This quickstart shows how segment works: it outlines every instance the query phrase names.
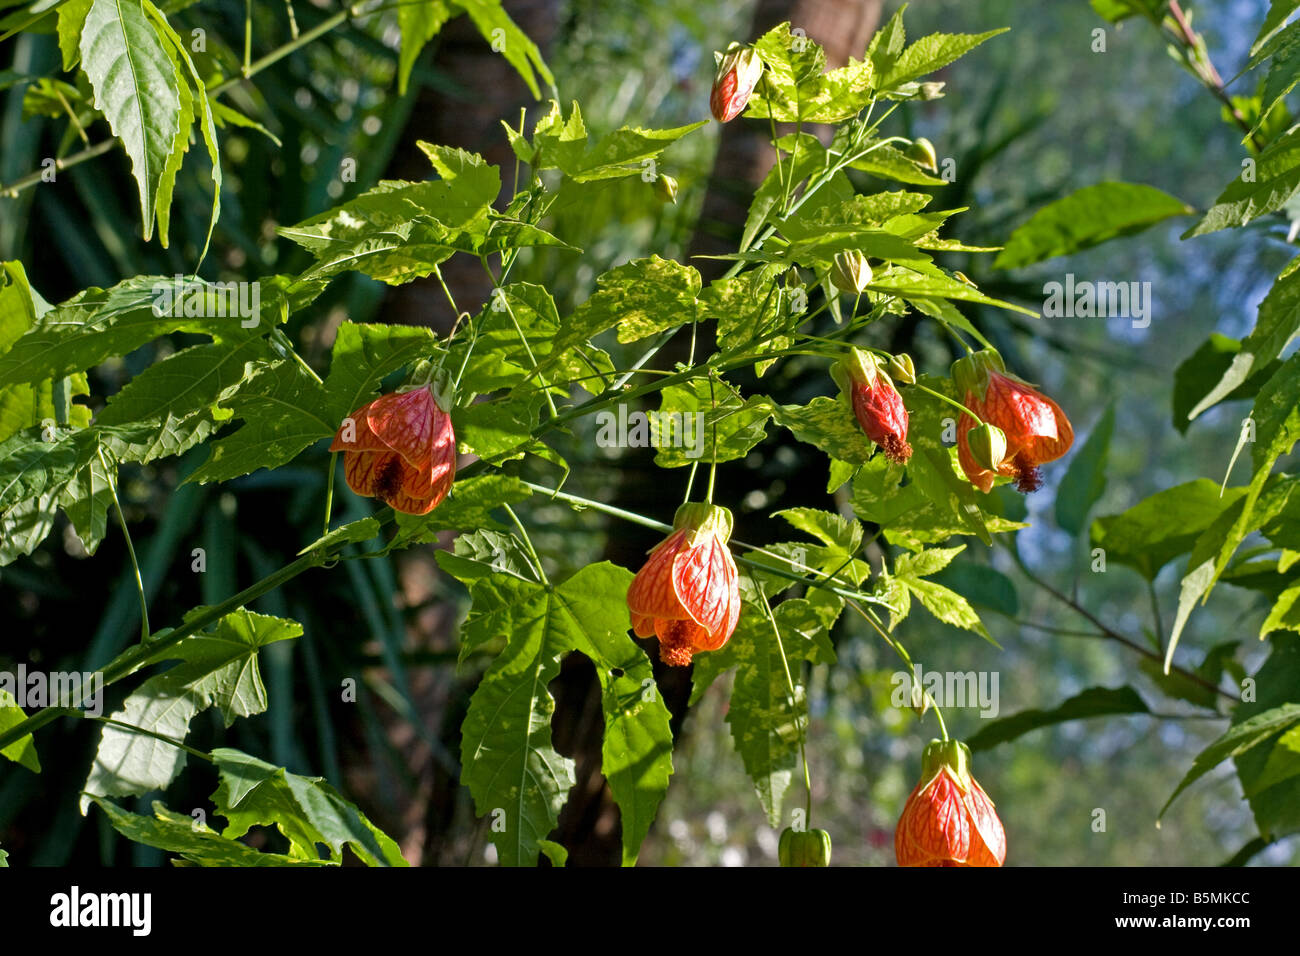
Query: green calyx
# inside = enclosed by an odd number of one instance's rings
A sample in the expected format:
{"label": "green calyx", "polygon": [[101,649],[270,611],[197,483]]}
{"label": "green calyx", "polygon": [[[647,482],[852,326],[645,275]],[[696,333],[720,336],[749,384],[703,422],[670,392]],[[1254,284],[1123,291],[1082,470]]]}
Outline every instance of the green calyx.
{"label": "green calyx", "polygon": [[778,855],[781,867],[824,867],[829,866],[832,848],[830,835],[827,831],[818,829],[810,830],[797,830],[789,827],[782,832],[778,847]]}
{"label": "green calyx", "polygon": [[833,378],[847,396],[850,392],[853,384],[865,385],[874,388],[880,377],[884,374],[881,361],[875,354],[853,347],[848,354],[832,365],[831,372]]}
{"label": "green calyx", "polygon": [[969,789],[971,781],[970,768],[971,753],[968,747],[962,741],[933,739],[926,747],[923,753],[922,781],[928,783],[945,768],[951,771],[963,788]]}
{"label": "green calyx", "polygon": [[958,388],[959,395],[972,394],[983,396],[987,390],[988,384],[988,374],[991,370],[1005,375],[1005,365],[999,353],[992,349],[984,349],[959,359],[951,365],[950,374]]}
{"label": "green calyx", "polygon": [[427,359],[420,359],[413,367],[411,375],[398,392],[406,392],[426,387],[430,388],[436,403],[444,412],[452,410],[455,399],[455,389],[454,378],[449,370]]}
{"label": "green calyx", "polygon": [[726,544],[730,537],[733,527],[733,516],[727,508],[705,502],[687,502],[680,506],[675,514],[673,523],[674,531],[687,530],[691,532],[689,542],[692,546],[708,534],[716,535],[721,543]]}

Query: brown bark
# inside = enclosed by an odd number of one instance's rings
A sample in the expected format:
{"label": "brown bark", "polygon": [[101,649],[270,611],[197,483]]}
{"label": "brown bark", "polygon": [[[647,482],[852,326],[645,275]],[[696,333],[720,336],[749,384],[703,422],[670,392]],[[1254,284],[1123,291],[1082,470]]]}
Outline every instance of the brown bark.
{"label": "brown bark", "polygon": [[[387,177],[420,180],[430,178],[429,160],[416,145],[417,140],[462,148],[479,154],[505,172],[513,169],[515,158],[502,129],[501,120],[516,123],[520,108],[537,105],[521,77],[503,56],[493,52],[466,15],[448,22],[434,39],[437,68],[455,89],[422,89],[402,141],[389,166]],[[394,288],[386,297],[385,321],[397,324],[428,325],[445,334],[455,317],[439,284],[433,277]],[[490,295],[492,285],[478,260],[459,254],[439,267],[459,308],[475,314]],[[511,17],[546,55],[554,41],[561,8],[560,0],[515,0],[505,5]]]}
{"label": "brown bark", "polygon": [[[465,701],[473,686],[457,678],[451,666],[409,669],[410,692],[425,735],[419,734],[404,716],[386,711],[385,733],[409,775],[408,784],[381,802],[396,803],[391,824],[409,861],[447,865],[480,862],[482,827],[474,827],[467,795],[455,772]],[[431,176],[428,159],[415,143],[420,140],[458,147],[481,154],[490,163],[509,171],[515,162],[499,120],[516,118],[521,108],[537,104],[524,82],[504,57],[493,51],[467,16],[446,23],[424,56],[446,79],[446,85],[421,89],[398,149],[385,172],[385,178],[424,180]],[[400,593],[394,597],[408,614],[408,638],[414,650],[455,655],[455,609],[432,601],[433,581],[441,574],[429,548],[415,548],[397,557]],[[445,336],[456,317],[437,279],[432,277],[388,290],[381,319],[387,323],[430,326]],[[489,296],[492,284],[477,259],[459,254],[441,265],[442,274],[460,310],[476,313]],[[559,0],[513,0],[506,4],[510,16],[547,56],[555,34],[562,5]],[[347,769],[360,786],[375,786],[360,763]],[[427,738],[437,739],[442,751],[436,755]]]}
{"label": "brown bark", "polygon": [[[700,220],[690,251],[692,256],[724,254],[735,250],[753,193],[775,163],[775,153],[770,143],[770,128],[766,124],[739,120],[724,125]],[[833,69],[846,65],[850,57],[861,59],[881,16],[882,0],[762,0],[758,1],[753,18],[750,40],[787,21],[825,48],[828,68]],[[694,263],[708,281],[725,271],[728,262],[698,258]]]}
{"label": "brown bark", "polygon": [[[736,249],[750,200],[775,160],[767,125],[738,119],[725,125],[698,226],[689,251],[694,256],[730,252]],[[560,819],[559,841],[569,848],[571,864],[615,865],[621,857],[618,811],[599,771],[599,718],[577,738],[578,782]],[[878,22],[883,0],[759,0],[747,39],[754,39],[787,19],[826,49],[828,69],[845,65],[850,56],[861,58]],[[613,504],[648,515],[670,515],[680,498],[685,477],[674,471],[670,479],[654,465],[651,454],[630,452]],[[641,642],[655,663],[655,677],[672,716],[674,739],[681,731],[691,687],[689,668],[668,667],[657,661],[657,648],[654,641]],[[656,533],[624,527],[608,544],[606,558],[632,570],[643,564],[646,550],[658,541]],[[560,679],[586,683],[586,690],[565,689],[564,696],[600,695],[590,667],[567,669]],[[668,343],[656,363],[662,368],[687,359],[689,337],[681,334]],[[716,260],[692,259],[707,281],[724,272],[727,263]],[[739,500],[748,489],[728,489],[727,500]],[[562,721],[565,709],[557,706],[556,717]],[[720,38],[716,46],[725,48],[727,39]],[[557,748],[563,749],[557,727]]]}
{"label": "brown bark", "polygon": [[[413,145],[417,138],[479,151],[490,161],[508,169],[514,162],[500,129],[499,118],[516,116],[520,105],[528,103],[527,91],[502,58],[489,51],[467,22],[458,20],[444,29],[437,54],[437,65],[457,81],[473,87],[462,97],[435,90],[423,90],[404,141],[411,145],[394,159],[387,175],[418,180],[427,176],[427,160]],[[570,865],[617,865],[622,854],[619,815],[601,771],[602,713],[599,682],[589,661],[572,654],[552,687],[557,704],[552,724],[555,749],[574,760],[576,781],[553,837],[568,849]],[[737,120],[725,127],[691,255],[734,250],[752,195],[774,161],[766,126]],[[466,841],[447,842],[450,835],[468,822],[463,789],[429,754],[427,746],[393,719],[391,729],[419,776],[418,797],[403,811],[407,855],[445,864],[465,862]],[[786,19],[825,46],[831,69],[862,55],[880,16],[881,0],[759,0],[747,39],[752,39]],[[615,503],[649,514],[670,514],[680,497],[681,481],[667,481],[648,456],[632,453],[619,488],[610,490]],[[386,321],[430,325],[444,332],[455,318],[437,281],[427,280],[393,289],[386,301]],[[439,727],[447,750],[457,752],[462,710],[449,704],[458,696],[445,675],[412,672],[413,691],[422,712],[428,707],[428,727]],[[459,308],[475,312],[491,291],[478,262],[455,256],[442,270]],[[680,733],[690,689],[690,670],[659,664],[654,641],[641,642],[655,663],[655,678],[673,717],[673,735]],[[556,0],[531,0],[510,5],[510,13],[545,51],[555,28]],[[658,536],[623,527],[610,541],[605,555],[622,566],[637,569]],[[432,634],[418,624],[414,629],[422,646],[446,647],[445,617]],[[403,578],[437,572],[427,554],[411,552],[406,560],[430,564],[403,568]],[[660,364],[687,358],[681,338],[668,345]],[[711,260],[694,260],[709,280]]]}

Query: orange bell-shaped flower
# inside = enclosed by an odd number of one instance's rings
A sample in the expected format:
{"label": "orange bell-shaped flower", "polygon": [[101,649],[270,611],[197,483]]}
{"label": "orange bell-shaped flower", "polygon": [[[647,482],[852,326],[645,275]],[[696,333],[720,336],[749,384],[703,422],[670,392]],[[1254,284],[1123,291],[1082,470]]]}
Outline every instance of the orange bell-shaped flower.
{"label": "orange bell-shaped flower", "polygon": [[924,751],[922,778],[906,802],[895,833],[896,858],[899,866],[1002,866],[1006,854],[1005,832],[992,802],[969,772],[970,752],[966,745],[958,741],[932,740]]}
{"label": "orange bell-shaped flower", "polygon": [[416,515],[427,514],[446,497],[454,480],[456,461],[456,444],[450,414],[439,405],[431,386],[426,385],[385,395],[357,410],[343,422],[330,447],[330,451],[343,451],[346,482],[359,495],[378,498],[398,511]]}
{"label": "orange bell-shaped flower", "polygon": [[995,470],[987,467],[994,462],[981,462],[970,447],[970,432],[979,424],[969,415],[962,415],[957,426],[958,461],[968,479],[982,491],[990,492],[996,475],[1012,477],[1021,492],[1032,492],[1042,486],[1039,465],[1061,458],[1070,448],[1074,437],[1071,424],[1059,405],[1022,380],[1006,373],[1001,357],[994,350],[984,350],[958,360],[952,367],[952,375],[965,404],[985,422],[1001,430],[1007,443],[1002,457]]}
{"label": "orange bell-shaped flower", "polygon": [[673,532],[655,548],[631,584],[627,598],[633,628],[638,637],[658,637],[661,660],[669,665],[686,666],[696,652],[722,648],[735,629],[740,611],[737,568],[727,546],[733,519],[727,508],[703,503],[686,503],[677,510]]}

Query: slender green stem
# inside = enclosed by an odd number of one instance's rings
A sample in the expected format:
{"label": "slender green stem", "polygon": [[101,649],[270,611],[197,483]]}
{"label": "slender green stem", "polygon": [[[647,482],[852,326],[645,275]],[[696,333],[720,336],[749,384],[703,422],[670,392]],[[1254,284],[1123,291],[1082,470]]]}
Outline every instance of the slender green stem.
{"label": "slender green stem", "polygon": [[[893,639],[884,628],[874,613],[869,613],[852,601],[848,601],[849,606],[859,614],[870,625],[905,664],[910,670],[913,666],[912,661],[904,648]],[[922,692],[934,711],[939,725],[941,736],[945,742],[949,739],[941,709],[936,701],[935,702],[922,687]]]}
{"label": "slender green stem", "polygon": [[983,424],[983,420],[981,416],[962,403],[946,396],[941,393],[919,383],[915,383],[910,386],[923,391],[941,400],[970,416],[976,421]]}
{"label": "slender green stem", "polygon": [[117,493],[115,478],[104,458],[102,448],[97,452],[112,499],[116,515],[122,531],[136,583],[141,613],[142,643],[148,640],[150,632],[147,603],[142,577],[129,530]]}
{"label": "slender green stem", "polygon": [[1164,647],[1164,631],[1158,597],[1153,579],[1147,579],[1148,592],[1153,615],[1153,621],[1158,644],[1163,653]]}
{"label": "slender green stem", "polygon": [[274,328],[270,334],[270,338],[282,348],[296,363],[302,370],[318,384],[324,384],[320,376],[305,360],[296,350],[292,342],[282,328]]}
{"label": "slender green stem", "polygon": [[946,322],[940,321],[940,326],[950,334],[954,339],[965,351],[967,355],[973,354],[973,349],[958,332],[958,331]]}
{"label": "slender green stem", "polygon": [[518,530],[529,555],[534,564],[543,584],[550,586],[540,558],[525,527],[508,503],[502,506]]}
{"label": "slender green stem", "polygon": [[[783,219],[788,214],[785,209],[789,204],[791,197],[791,189],[793,185],[794,172],[797,167],[797,156],[802,133],[802,121],[796,122],[796,127],[790,159],[790,175],[783,184],[783,191],[781,205],[781,215]],[[779,149],[776,153],[779,157]]]}
{"label": "slender green stem", "polygon": [[690,470],[683,500],[683,504],[689,502],[699,464],[698,460],[692,463]]}
{"label": "slender green stem", "polygon": [[941,737],[944,742],[948,741],[949,737],[941,710],[936,703],[932,707],[939,726]]}
{"label": "slender green stem", "polygon": [[67,113],[81,140],[86,146],[90,145],[89,138],[76,112],[63,94],[56,85],[52,87],[60,103]]}
{"label": "slender green stem", "polygon": [[251,6],[252,0],[245,0],[244,39],[244,48],[242,74],[246,77],[250,75],[249,72],[251,62],[252,20]]}
{"label": "slender green stem", "polygon": [[[52,167],[55,173],[62,172],[104,154],[113,148],[118,142],[114,139],[107,139],[61,159],[56,159]],[[0,197],[14,198],[21,192],[42,182],[46,174],[46,167],[26,175],[6,185],[0,187]]]}
{"label": "slender green stem", "polygon": [[[224,601],[206,608],[185,621],[180,627],[162,632],[146,642],[135,646],[117,657],[102,673],[103,677],[101,687],[110,685],[149,665],[165,658],[172,647],[233,611],[280,586],[308,569],[326,564],[332,555],[327,549],[313,549]],[[63,708],[46,708],[0,732],[0,750],[45,726],[63,714]],[[88,694],[84,693],[73,705],[81,705]],[[386,522],[392,520],[390,515],[379,520]]]}
{"label": "slender green stem", "polygon": [[332,514],[332,505],[338,452],[332,452],[329,461],[324,514],[323,535],[329,533]]}
{"label": "slender green stem", "polygon": [[[523,331],[514,314],[508,298],[504,293],[498,291],[501,287],[489,266],[485,256],[480,256],[480,261],[489,278],[493,283],[493,296],[499,298],[505,309],[527,356],[531,367],[531,374],[540,374],[539,365]],[[541,381],[540,384],[550,412],[553,417],[557,413],[550,387],[546,381]]]}
{"label": "slender green stem", "polygon": [[[463,318],[470,318],[469,313],[463,312],[459,309],[439,267],[435,263],[434,268],[434,274],[455,316],[452,326],[445,340],[445,345],[450,345],[459,329]],[[448,352],[444,351],[438,367],[441,368]]]}
{"label": "slender green stem", "polygon": [[211,95],[218,95],[238,85],[244,80],[254,76],[280,60],[328,33],[348,20],[365,14],[354,6],[346,7],[327,18],[315,27],[251,63],[239,75],[229,78],[210,90]]}
{"label": "slender green stem", "polygon": [[299,36],[299,28],[297,22],[292,0],[285,0],[285,5],[290,28],[291,37],[296,40]]}
{"label": "slender green stem", "polygon": [[714,377],[710,374],[709,381],[711,406],[714,419],[712,423],[712,455],[709,474],[706,499],[709,504],[713,503],[717,461],[717,408],[716,397],[714,393]]}
{"label": "slender green stem", "polygon": [[801,723],[798,718],[797,690],[796,689],[778,625],[766,596],[759,590],[759,597],[776,639],[786,677],[792,715],[795,720],[798,733],[798,742],[803,770],[806,794],[805,811],[807,823],[811,824],[811,813],[812,795],[810,773],[806,752],[805,741],[807,729],[806,723]]}

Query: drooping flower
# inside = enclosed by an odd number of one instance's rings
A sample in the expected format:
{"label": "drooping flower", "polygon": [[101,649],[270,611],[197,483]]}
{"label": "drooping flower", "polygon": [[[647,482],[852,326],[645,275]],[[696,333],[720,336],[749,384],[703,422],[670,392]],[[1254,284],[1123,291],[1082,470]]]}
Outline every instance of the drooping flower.
{"label": "drooping flower", "polygon": [[920,781],[907,800],[895,832],[896,859],[900,866],[1002,866],[1006,855],[1005,832],[992,802],[969,772],[970,752],[966,745],[958,741],[932,740],[923,753],[923,769]]}
{"label": "drooping flower", "polygon": [[965,404],[985,422],[1001,430],[1005,441],[1005,450],[996,468],[990,468],[972,453],[969,434],[979,424],[969,415],[962,415],[958,423],[957,438],[959,462],[968,479],[986,494],[992,488],[996,475],[1012,477],[1021,492],[1031,492],[1041,487],[1040,465],[1061,458],[1073,444],[1073,428],[1059,405],[1023,380],[1007,373],[1001,357],[994,350],[983,350],[958,360],[952,367],[952,375]]}
{"label": "drooping flower", "polygon": [[907,441],[909,417],[901,396],[884,368],[884,363],[873,354],[853,348],[848,356],[836,363],[832,368],[832,375],[848,396],[856,419],[868,437],[881,448],[890,460],[904,464],[913,452]]}
{"label": "drooping flower", "polygon": [[763,71],[763,64],[754,49],[733,42],[725,53],[715,54],[718,62],[710,98],[710,107],[713,116],[720,122],[728,122],[744,110]]}
{"label": "drooping flower", "polygon": [[348,486],[359,495],[378,498],[398,511],[416,515],[427,514],[446,497],[455,477],[456,445],[450,414],[441,407],[430,384],[415,388],[384,395],[353,412],[343,423],[330,446],[330,451],[343,451],[345,476]]}
{"label": "drooping flower", "polygon": [[673,532],[655,548],[631,584],[627,597],[634,632],[640,637],[657,636],[661,660],[669,665],[686,666],[696,652],[716,650],[724,645],[736,627],[740,610],[737,569],[727,546],[732,527],[732,514],[725,508],[704,503],[686,503],[676,513]]}

